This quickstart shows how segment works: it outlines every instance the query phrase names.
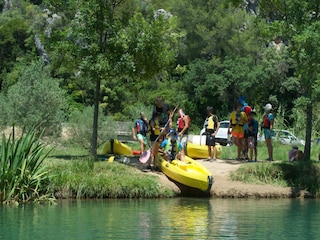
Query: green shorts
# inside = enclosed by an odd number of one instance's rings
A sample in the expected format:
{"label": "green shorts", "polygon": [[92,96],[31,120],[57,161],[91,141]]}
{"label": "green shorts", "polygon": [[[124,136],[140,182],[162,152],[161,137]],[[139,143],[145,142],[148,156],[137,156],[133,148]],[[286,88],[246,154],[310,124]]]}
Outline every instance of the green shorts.
{"label": "green shorts", "polygon": [[269,132],[271,131],[270,136],[271,140],[274,135],[274,131],[271,130],[267,128],[264,128],[264,133],[265,139],[269,138]]}
{"label": "green shorts", "polygon": [[146,144],[147,144],[147,137],[139,133],[137,134],[137,138],[139,141],[143,140],[143,143]]}

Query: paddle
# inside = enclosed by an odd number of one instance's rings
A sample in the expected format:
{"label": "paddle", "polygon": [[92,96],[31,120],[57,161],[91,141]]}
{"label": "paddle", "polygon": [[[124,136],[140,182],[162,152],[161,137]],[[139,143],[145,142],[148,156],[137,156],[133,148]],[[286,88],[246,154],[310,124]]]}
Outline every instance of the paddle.
{"label": "paddle", "polygon": [[[139,160],[142,163],[146,163],[149,159],[151,155],[151,150],[154,146],[154,144],[158,141],[160,137],[163,133],[170,121],[170,118],[169,118],[165,125],[158,136],[154,142],[148,150],[143,152],[140,157]],[[177,105],[174,109],[172,113],[173,116],[175,112],[179,105]]]}

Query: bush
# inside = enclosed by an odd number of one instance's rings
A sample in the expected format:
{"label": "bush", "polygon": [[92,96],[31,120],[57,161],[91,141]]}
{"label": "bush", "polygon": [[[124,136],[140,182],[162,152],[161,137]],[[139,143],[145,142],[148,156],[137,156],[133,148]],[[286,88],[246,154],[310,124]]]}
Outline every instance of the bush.
{"label": "bush", "polygon": [[48,153],[44,153],[44,147],[36,136],[36,130],[30,130],[25,134],[23,133],[21,137],[16,141],[11,135],[7,140],[3,134],[0,150],[0,202],[8,202],[12,201],[19,202],[24,202],[32,200],[38,200],[44,197],[47,197],[46,192],[46,186],[49,174],[45,167],[41,166]]}
{"label": "bush", "polygon": [[13,124],[22,128],[29,129],[36,127],[40,131],[45,130],[45,134],[50,134],[58,132],[60,133],[60,126],[64,119],[64,114],[63,110],[66,104],[64,91],[59,86],[59,80],[50,77],[43,65],[42,61],[39,60],[24,68],[17,83],[8,88],[7,94],[2,93],[0,106],[1,112],[1,120],[3,125],[9,126]]}
{"label": "bush", "polygon": [[[93,107],[86,107],[83,111],[76,110],[71,114],[68,125],[68,132],[71,137],[70,141],[86,149],[90,152],[91,148],[93,128]],[[98,132],[98,145],[100,145],[104,142],[112,138],[115,138],[116,134],[116,123],[112,119],[112,117],[108,116],[107,117],[103,116],[101,108],[99,113]]]}

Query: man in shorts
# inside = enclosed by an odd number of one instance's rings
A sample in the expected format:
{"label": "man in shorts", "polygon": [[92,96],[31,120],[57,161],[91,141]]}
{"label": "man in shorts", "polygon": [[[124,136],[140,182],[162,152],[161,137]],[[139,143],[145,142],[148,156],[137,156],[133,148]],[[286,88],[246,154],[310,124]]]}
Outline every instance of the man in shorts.
{"label": "man in shorts", "polygon": [[[242,105],[241,103],[237,103],[236,110],[231,113],[230,116],[230,120],[228,128],[228,134],[232,134],[232,140],[233,144],[237,146],[237,160],[243,160],[246,158],[243,156],[241,156],[242,151],[243,153],[244,147],[244,126],[247,122],[247,117],[246,113],[241,111]],[[232,130],[231,132],[231,128],[232,126]]]}
{"label": "man in shorts", "polygon": [[140,143],[140,152],[143,153],[147,144],[148,140],[147,141],[148,127],[148,122],[143,112],[140,113],[140,118],[136,120],[136,121],[132,130],[133,139],[136,141],[137,139]]}
{"label": "man in shorts", "polygon": [[208,156],[207,160],[211,162],[217,161],[216,160],[216,151],[215,140],[215,136],[219,129],[220,125],[220,124],[216,115],[213,114],[213,108],[212,106],[208,106],[207,109],[207,117],[204,123],[205,132],[206,136],[206,144],[208,147]]}
{"label": "man in shorts", "polygon": [[[247,161],[252,162],[256,162],[257,160],[257,137],[259,129],[258,125],[259,125],[257,121],[255,119],[256,113],[253,111],[251,111],[249,115],[250,119],[247,125],[248,127],[248,146],[250,154],[250,159]],[[253,158],[253,151],[254,153],[254,161]]]}

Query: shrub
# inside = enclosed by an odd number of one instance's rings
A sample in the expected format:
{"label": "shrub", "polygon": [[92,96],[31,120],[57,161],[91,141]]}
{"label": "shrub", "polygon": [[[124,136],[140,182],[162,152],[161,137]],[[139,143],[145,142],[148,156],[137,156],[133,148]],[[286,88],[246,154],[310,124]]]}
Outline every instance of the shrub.
{"label": "shrub", "polygon": [[[68,130],[70,137],[71,135],[70,141],[80,146],[89,151],[91,150],[92,137],[93,127],[93,107],[86,107],[83,111],[77,110],[73,111],[70,117],[68,125]],[[112,117],[108,116],[107,117],[103,116],[101,108],[99,113],[98,134],[98,145],[99,145],[108,140],[116,136],[116,123],[112,119]]]}
{"label": "shrub", "polygon": [[13,124],[22,128],[29,129],[36,127],[41,131],[45,130],[45,134],[50,134],[60,132],[60,125],[64,118],[64,114],[63,110],[66,104],[64,91],[59,86],[59,80],[50,77],[43,65],[42,61],[32,62],[32,64],[24,68],[17,83],[9,87],[7,94],[2,93],[0,105],[1,113],[1,118],[2,124],[9,126]]}
{"label": "shrub", "polygon": [[44,146],[36,136],[36,130],[31,130],[26,133],[23,133],[21,137],[16,141],[11,135],[7,140],[3,134],[0,150],[0,202],[8,202],[12,201],[19,202],[24,202],[32,200],[38,200],[46,196],[46,185],[49,173],[42,164],[48,153],[44,153]]}

